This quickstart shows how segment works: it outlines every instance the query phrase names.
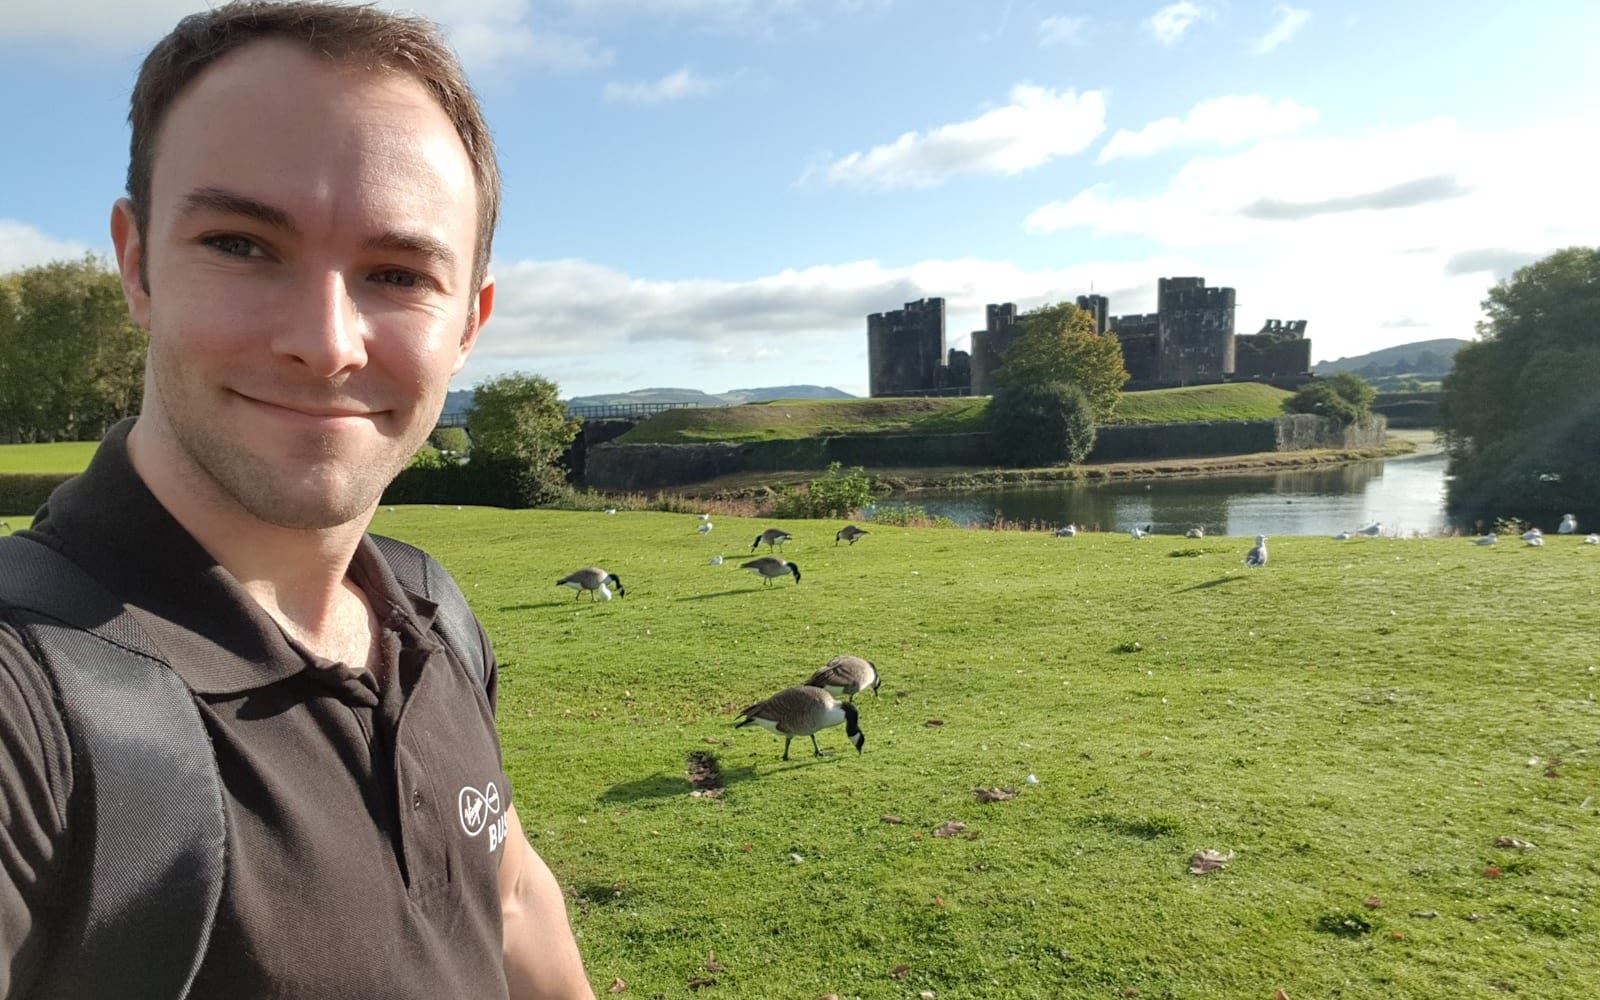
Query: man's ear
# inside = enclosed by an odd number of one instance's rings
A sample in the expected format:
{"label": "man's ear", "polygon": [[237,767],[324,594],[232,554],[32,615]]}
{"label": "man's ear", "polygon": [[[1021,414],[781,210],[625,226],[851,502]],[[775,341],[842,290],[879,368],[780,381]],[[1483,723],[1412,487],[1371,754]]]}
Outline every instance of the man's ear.
{"label": "man's ear", "polygon": [[495,281],[492,275],[486,275],[477,293],[476,300],[460,342],[458,356],[452,370],[452,374],[459,373],[476,343],[479,333],[492,314],[495,300]]}
{"label": "man's ear", "polygon": [[150,325],[150,294],[146,277],[144,251],[135,220],[132,203],[128,198],[121,198],[114,204],[110,222],[111,234],[125,298],[131,318],[141,327],[148,330]]}

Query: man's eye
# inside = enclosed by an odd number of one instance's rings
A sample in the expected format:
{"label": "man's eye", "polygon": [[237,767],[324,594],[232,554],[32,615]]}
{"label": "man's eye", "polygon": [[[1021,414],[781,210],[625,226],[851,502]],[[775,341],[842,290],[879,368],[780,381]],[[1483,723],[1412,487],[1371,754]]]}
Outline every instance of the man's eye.
{"label": "man's eye", "polygon": [[424,278],[412,272],[395,270],[379,272],[374,276],[375,280],[381,283],[395,287],[404,288],[414,288],[423,286]]}
{"label": "man's eye", "polygon": [[202,238],[204,243],[230,256],[247,257],[259,255],[257,246],[253,241],[245,237],[228,235],[214,235]]}

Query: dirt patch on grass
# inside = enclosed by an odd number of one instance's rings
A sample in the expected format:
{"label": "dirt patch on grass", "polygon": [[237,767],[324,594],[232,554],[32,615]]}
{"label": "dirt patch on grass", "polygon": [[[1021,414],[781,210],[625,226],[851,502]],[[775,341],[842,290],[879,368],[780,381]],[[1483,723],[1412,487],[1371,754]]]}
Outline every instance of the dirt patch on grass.
{"label": "dirt patch on grass", "polygon": [[720,798],[725,792],[719,765],[714,755],[703,751],[692,751],[687,755],[686,766],[688,780],[692,788],[691,795],[695,797],[712,798]]}

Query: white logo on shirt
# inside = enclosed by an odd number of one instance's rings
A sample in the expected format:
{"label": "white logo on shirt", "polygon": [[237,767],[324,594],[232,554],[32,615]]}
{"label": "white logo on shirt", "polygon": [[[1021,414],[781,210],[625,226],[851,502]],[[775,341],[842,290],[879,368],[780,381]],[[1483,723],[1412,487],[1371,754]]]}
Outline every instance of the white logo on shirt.
{"label": "white logo on shirt", "polygon": [[[491,815],[498,815],[501,811],[500,793],[497,784],[492,781],[481,791],[471,786],[465,786],[459,791],[458,802],[460,819],[463,829],[469,837],[475,837],[482,832],[490,820]],[[497,844],[499,839],[491,834],[491,851]]]}

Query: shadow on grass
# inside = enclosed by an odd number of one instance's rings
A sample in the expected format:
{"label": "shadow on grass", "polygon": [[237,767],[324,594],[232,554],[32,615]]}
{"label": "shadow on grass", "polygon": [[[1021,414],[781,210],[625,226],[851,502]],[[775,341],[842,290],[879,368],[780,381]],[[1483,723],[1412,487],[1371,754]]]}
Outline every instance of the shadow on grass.
{"label": "shadow on grass", "polygon": [[1177,591],[1179,593],[1211,588],[1231,583],[1243,581],[1244,577],[1241,575],[1229,575],[1209,581],[1197,584]]}
{"label": "shadow on grass", "polygon": [[[616,783],[599,795],[597,801],[603,804],[635,804],[645,800],[688,796],[695,787],[686,773],[659,772],[642,778]],[[728,767],[719,763],[717,777],[720,781],[720,786],[725,789],[737,783],[755,778],[756,774],[753,766]]]}
{"label": "shadow on grass", "polygon": [[511,612],[561,607],[570,607],[579,608],[606,603],[601,601],[586,601],[581,598],[574,600],[560,600],[537,603],[503,606],[496,610],[503,612]]}
{"label": "shadow on grass", "polygon": [[699,601],[735,595],[749,593],[754,589],[760,589],[759,586],[754,588],[748,587],[705,594],[693,595],[678,598],[679,601]]}

